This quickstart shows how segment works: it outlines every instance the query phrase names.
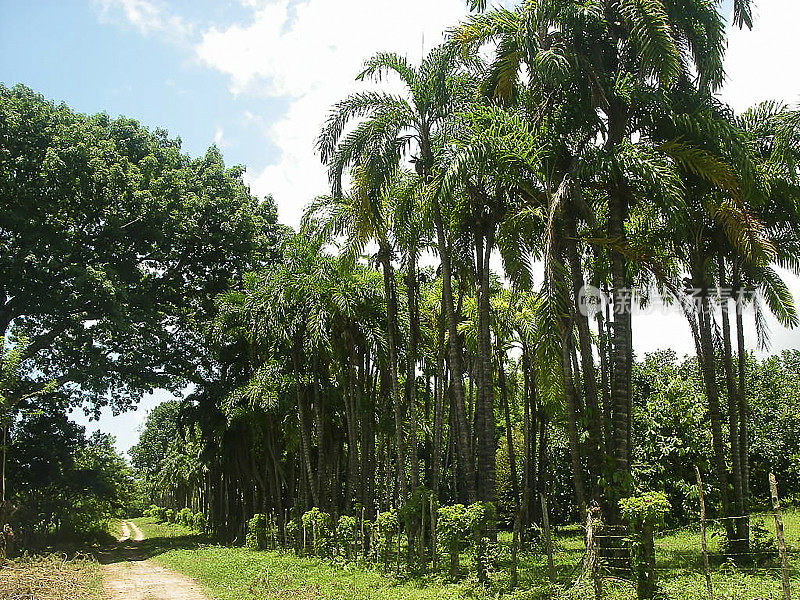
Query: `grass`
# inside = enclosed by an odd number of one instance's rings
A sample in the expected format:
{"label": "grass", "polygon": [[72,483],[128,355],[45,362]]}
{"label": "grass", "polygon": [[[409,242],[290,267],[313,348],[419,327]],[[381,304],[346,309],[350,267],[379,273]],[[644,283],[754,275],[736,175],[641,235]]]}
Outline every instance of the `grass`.
{"label": "grass", "polygon": [[[510,536],[501,533],[498,541],[497,564],[489,589],[482,588],[467,572],[471,570],[470,560],[462,555],[462,570],[465,575],[458,583],[447,582],[444,573],[397,577],[394,573],[384,574],[382,568],[364,564],[297,556],[291,553],[252,550],[215,545],[177,525],[157,524],[150,518],[134,519],[146,536],[144,544],[155,562],[193,578],[207,588],[211,597],[220,600],[380,600],[482,598],[503,598],[507,600],[567,599],[578,600],[593,598],[593,593],[585,585],[577,589],[571,587],[579,571],[583,553],[582,531],[577,527],[560,528],[554,536],[554,558],[557,586],[549,586],[546,557],[538,548],[520,554],[519,586],[510,593]],[[698,528],[689,526],[656,539],[658,577],[664,600],[706,599]],[[758,567],[737,567],[718,558],[712,566],[715,600],[782,599],[779,563],[776,559]],[[800,589],[800,510],[787,510],[783,518],[790,555],[790,571],[793,589]],[[632,581],[608,576],[604,585],[607,600],[631,600],[636,597]],[[709,530],[709,550],[713,559],[719,556],[721,539],[715,530]],[[761,515],[768,529],[774,534],[772,515]]]}
{"label": "grass", "polygon": [[0,561],[0,598],[14,600],[99,600],[103,599],[100,572],[97,562],[86,557],[68,559],[66,555],[56,553],[47,556],[27,557],[4,562]]}

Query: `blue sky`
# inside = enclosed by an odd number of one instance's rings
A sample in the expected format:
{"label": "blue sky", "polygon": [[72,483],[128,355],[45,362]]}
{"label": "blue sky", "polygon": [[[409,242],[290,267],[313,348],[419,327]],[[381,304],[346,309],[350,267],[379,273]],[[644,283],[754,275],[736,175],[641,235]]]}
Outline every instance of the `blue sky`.
{"label": "blue sky", "polygon": [[[130,116],[150,127],[161,127],[182,138],[184,150],[195,156],[216,142],[229,162],[248,166],[246,178],[256,195],[274,194],[282,221],[296,226],[304,205],[327,187],[324,171],[313,151],[313,140],[330,104],[364,85],[353,82],[362,61],[377,50],[395,50],[416,60],[423,50],[440,41],[442,31],[466,14],[463,0],[153,0],[0,0],[0,83],[22,83],[77,110]],[[759,0],[755,31],[731,32],[727,66],[730,80],[722,96],[739,111],[760,100],[775,98],[794,103],[800,98],[800,71],[795,67],[800,45],[795,26],[800,22],[799,0]],[[693,351],[686,326],[680,317],[638,317],[637,352],[671,346],[682,354]],[[144,399],[138,411],[115,417],[108,414],[89,426],[113,432],[123,450],[136,441],[138,427],[147,410],[166,396],[160,392]],[[798,335],[773,325],[774,349],[800,346]],[[800,282],[792,278],[792,289],[800,300]]]}

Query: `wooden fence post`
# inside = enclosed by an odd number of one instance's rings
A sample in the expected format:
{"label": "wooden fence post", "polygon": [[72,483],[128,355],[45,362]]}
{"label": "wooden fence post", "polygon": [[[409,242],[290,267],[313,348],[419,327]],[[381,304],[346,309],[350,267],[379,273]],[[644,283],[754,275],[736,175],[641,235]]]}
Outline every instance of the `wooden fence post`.
{"label": "wooden fence post", "polygon": [[600,575],[597,563],[597,551],[594,534],[595,514],[599,509],[593,507],[587,511],[586,536],[586,557],[584,565],[584,571],[580,577],[586,576],[591,578],[593,584],[595,600],[600,600],[604,597],[602,576]]}
{"label": "wooden fence post", "polygon": [[432,563],[434,571],[438,568],[438,554],[436,534],[436,521],[437,521],[433,494],[430,495],[430,526]]}
{"label": "wooden fence post", "polygon": [[555,584],[555,576],[553,555],[552,540],[549,519],[549,513],[547,500],[544,493],[540,493],[540,497],[542,512],[542,517],[546,548],[548,565],[548,572],[551,585]]}
{"label": "wooden fence post", "polygon": [[400,523],[399,512],[398,510],[397,529],[397,568],[396,566],[397,573],[399,577],[401,568],[400,566],[401,562],[401,530]]}
{"label": "wooden fence post", "polygon": [[780,504],[778,496],[776,479],[773,473],[769,473],[769,480],[773,511],[776,528],[776,535],[781,561],[782,580],[783,596],[784,600],[791,600],[791,596],[788,571],[788,562]]}
{"label": "wooden fence post", "polygon": [[514,521],[513,528],[511,553],[512,559],[512,569],[510,586],[511,590],[516,589],[518,582],[518,562],[519,542],[521,522],[521,508],[517,510]]}
{"label": "wooden fence post", "polygon": [[697,483],[699,499],[701,523],[701,544],[703,559],[706,584],[706,588],[709,600],[713,600],[713,592],[707,547],[706,517],[702,479],[699,468],[695,465]]}
{"label": "wooden fence post", "polygon": [[425,548],[425,512],[426,508],[425,495],[421,494],[420,504],[421,516],[421,521],[419,539],[419,546],[418,551],[420,563],[420,567],[423,572],[425,571],[427,562]]}
{"label": "wooden fence post", "polygon": [[362,557],[366,558],[366,547],[365,532],[364,523],[365,513],[365,509],[362,505],[361,516],[361,553]]}
{"label": "wooden fence post", "polygon": [[288,509],[284,509],[283,532],[283,549],[287,549],[289,545],[288,531],[289,511]]}

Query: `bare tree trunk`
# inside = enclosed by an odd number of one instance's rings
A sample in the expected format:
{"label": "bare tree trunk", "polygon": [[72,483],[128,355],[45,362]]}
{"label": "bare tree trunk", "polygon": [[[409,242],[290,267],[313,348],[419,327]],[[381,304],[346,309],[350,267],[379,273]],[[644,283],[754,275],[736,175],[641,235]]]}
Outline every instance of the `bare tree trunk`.
{"label": "bare tree trunk", "polygon": [[[733,486],[734,490],[734,507],[736,519],[736,536],[738,540],[738,546],[746,552],[749,545],[749,520],[746,516],[743,493],[741,461],[739,435],[738,393],[733,366],[731,336],[727,296],[721,298],[723,343],[723,354],[722,358],[725,375],[729,422],[729,434],[731,450]],[[719,256],[719,283],[724,295],[726,288],[726,271],[724,257]]]}
{"label": "bare tree trunk", "polygon": [[302,390],[301,383],[301,369],[299,353],[299,343],[296,343],[294,355],[294,360],[296,398],[298,409],[298,417],[301,435],[301,447],[305,472],[310,488],[312,498],[312,502],[315,506],[319,506],[319,492],[315,482],[311,458],[311,436],[308,423],[308,409],[306,397]]}
{"label": "bare tree trunk", "polygon": [[409,332],[408,351],[406,361],[407,368],[406,373],[406,405],[409,411],[411,430],[410,435],[411,485],[412,489],[416,489],[419,484],[419,469],[417,432],[416,381],[418,322],[416,291],[417,280],[416,273],[416,248],[411,247],[409,251],[409,257],[407,279],[407,295],[409,318]]}
{"label": "bare tree trunk", "polygon": [[[715,473],[720,490],[723,509],[725,516],[732,517],[732,512],[728,492],[728,481],[722,430],[722,421],[719,403],[719,394],[717,385],[714,350],[711,326],[711,317],[709,304],[704,292],[698,315],[700,340],[702,355],[698,357],[700,361],[707,396],[711,426]],[[734,539],[736,534],[729,520],[725,520],[725,525],[728,539]],[[695,279],[696,284],[701,280]]]}
{"label": "bare tree trunk", "polygon": [[506,430],[506,442],[508,447],[510,476],[514,498],[515,512],[519,513],[520,507],[519,505],[520,495],[517,466],[516,452],[514,447],[513,432],[510,413],[510,407],[506,382],[505,369],[503,364],[504,360],[502,349],[498,347],[498,383],[503,401],[503,405]]}
{"label": "bare tree trunk", "polygon": [[[630,392],[632,347],[630,343],[631,337],[631,300],[627,272],[627,262],[624,256],[618,252],[611,252],[610,258],[612,275],[614,314],[613,337],[613,362],[612,403],[614,410],[612,417],[614,448],[615,470],[620,480],[620,487],[617,491],[622,495],[627,495],[630,485],[629,444],[630,416],[631,405]],[[609,236],[624,244],[625,237],[624,224],[627,212],[627,202],[620,190],[614,190],[610,196],[609,223]],[[609,517],[612,522],[616,522],[616,511],[611,511]],[[616,503],[612,502],[610,506],[616,507]]]}
{"label": "bare tree trunk", "polygon": [[735,316],[737,335],[737,394],[739,421],[739,444],[740,466],[742,474],[742,493],[746,508],[749,501],[749,454],[748,431],[749,407],[746,394],[746,368],[747,352],[745,346],[743,319],[743,311],[742,284],[738,264],[735,260],[733,271],[733,285],[737,295],[736,312]]}
{"label": "bare tree trunk", "polygon": [[442,296],[443,312],[447,318],[449,345],[449,363],[451,375],[451,383],[454,397],[453,401],[458,428],[457,444],[459,453],[460,463],[464,471],[464,484],[467,498],[469,502],[474,502],[476,498],[475,482],[475,470],[469,437],[469,427],[465,411],[465,397],[463,383],[463,370],[460,351],[457,319],[453,302],[452,285],[452,273],[450,259],[450,251],[447,244],[440,210],[438,204],[434,203],[433,210],[442,270]]}
{"label": "bare tree trunk", "polygon": [[405,465],[406,460],[403,427],[403,408],[399,393],[398,370],[397,343],[398,322],[396,298],[393,271],[391,265],[390,249],[384,245],[380,250],[380,258],[383,268],[384,286],[387,308],[387,338],[389,354],[389,367],[392,398],[394,404],[395,426],[395,438],[397,457],[397,475],[400,494],[404,501],[407,496],[408,483]]}

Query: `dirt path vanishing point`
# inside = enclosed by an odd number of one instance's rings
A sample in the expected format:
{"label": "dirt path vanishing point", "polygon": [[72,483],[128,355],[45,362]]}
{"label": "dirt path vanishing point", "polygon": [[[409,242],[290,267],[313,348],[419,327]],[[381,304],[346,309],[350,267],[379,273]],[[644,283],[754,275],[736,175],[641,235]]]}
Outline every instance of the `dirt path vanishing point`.
{"label": "dirt path vanishing point", "polygon": [[142,531],[133,522],[125,521],[122,525],[122,531],[117,551],[113,554],[113,558],[103,565],[103,583],[106,596],[111,600],[209,600],[198,585],[191,579],[161,567],[146,559],[139,547],[144,538]]}

